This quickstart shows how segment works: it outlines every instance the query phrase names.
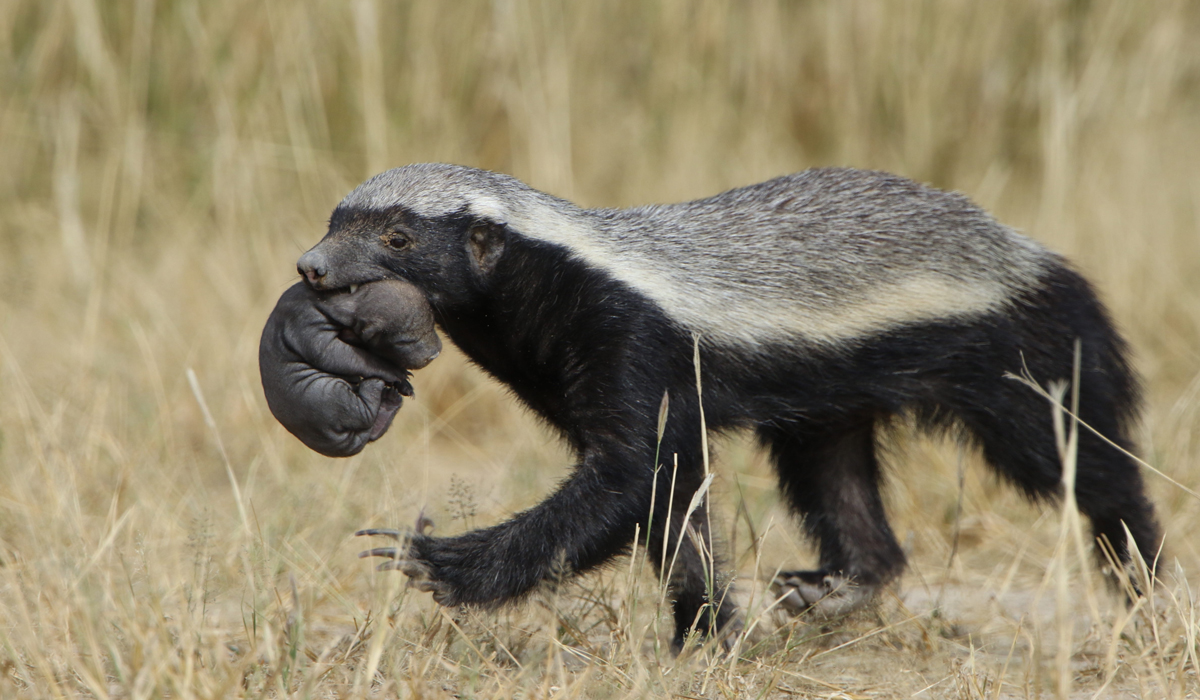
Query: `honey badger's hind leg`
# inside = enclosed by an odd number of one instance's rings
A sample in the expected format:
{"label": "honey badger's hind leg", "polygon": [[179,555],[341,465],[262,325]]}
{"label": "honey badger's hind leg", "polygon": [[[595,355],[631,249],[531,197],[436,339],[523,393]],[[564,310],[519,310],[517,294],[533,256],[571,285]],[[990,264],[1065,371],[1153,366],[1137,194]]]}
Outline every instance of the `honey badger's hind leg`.
{"label": "honey badger's hind leg", "polygon": [[[1058,270],[1036,292],[1016,305],[1013,311],[978,332],[987,335],[977,343],[963,344],[955,354],[957,365],[949,370],[938,403],[958,417],[990,466],[1033,500],[1053,500],[1062,494],[1062,471],[1048,402],[1029,387],[1002,374],[1000,368],[1012,374],[1027,372],[1037,383],[1069,382],[1074,372],[1075,340],[1080,342],[1079,414],[1082,421],[1128,452],[1134,448],[1128,431],[1136,416],[1139,400],[1137,382],[1126,358],[1125,345],[1085,281],[1070,270]],[[1136,461],[1086,428],[1080,426],[1075,487],[1078,509],[1089,518],[1095,538],[1107,541],[1122,564],[1130,565],[1132,554],[1127,543],[1126,527],[1151,570],[1160,544],[1160,532]],[[1106,563],[1100,549],[1095,550],[1102,566]],[[983,367],[997,368],[984,373]]]}
{"label": "honey badger's hind leg", "polygon": [[777,574],[771,587],[784,598],[782,604],[793,613],[809,611],[824,617],[840,616],[868,603],[880,586],[897,576],[905,566],[905,557],[887,521],[879,491],[880,470],[875,452],[874,419],[864,418],[838,430],[806,431],[798,426],[772,424],[759,427],[759,437],[770,450],[784,494],[794,512],[803,518],[804,528],[819,544],[820,569],[811,571],[787,571]]}

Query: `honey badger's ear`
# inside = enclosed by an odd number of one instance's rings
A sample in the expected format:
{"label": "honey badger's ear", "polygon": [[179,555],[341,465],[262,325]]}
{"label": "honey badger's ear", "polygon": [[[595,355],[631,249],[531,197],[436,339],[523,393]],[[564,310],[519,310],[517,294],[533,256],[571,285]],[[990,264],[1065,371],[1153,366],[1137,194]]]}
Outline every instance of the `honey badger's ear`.
{"label": "honey badger's ear", "polygon": [[504,225],[484,220],[477,220],[469,226],[467,241],[467,250],[472,270],[475,274],[485,279],[489,277],[504,250],[506,233]]}

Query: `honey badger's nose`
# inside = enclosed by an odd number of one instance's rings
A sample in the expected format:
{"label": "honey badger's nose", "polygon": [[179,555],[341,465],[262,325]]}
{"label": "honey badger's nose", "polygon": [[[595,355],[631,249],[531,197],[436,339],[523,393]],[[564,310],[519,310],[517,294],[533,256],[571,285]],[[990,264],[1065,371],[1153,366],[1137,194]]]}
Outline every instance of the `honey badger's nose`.
{"label": "honey badger's nose", "polygon": [[301,256],[297,263],[297,269],[299,273],[307,282],[312,288],[318,288],[321,282],[328,270],[328,265],[323,254],[313,248]]}

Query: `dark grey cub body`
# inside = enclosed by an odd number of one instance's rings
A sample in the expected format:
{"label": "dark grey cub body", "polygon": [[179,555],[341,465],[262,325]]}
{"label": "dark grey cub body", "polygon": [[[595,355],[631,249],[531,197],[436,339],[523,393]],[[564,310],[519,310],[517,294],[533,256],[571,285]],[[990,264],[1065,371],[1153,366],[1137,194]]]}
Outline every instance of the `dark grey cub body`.
{"label": "dark grey cub body", "polygon": [[265,326],[260,345],[260,373],[268,405],[279,421],[310,448],[328,456],[352,456],[387,430],[405,395],[413,395],[406,370],[424,367],[441,352],[431,312],[422,294],[413,286],[396,280],[362,286],[351,293],[317,293],[301,282],[294,285],[283,294]]}
{"label": "dark grey cub body", "polygon": [[[875,438],[878,429],[904,414],[931,430],[951,430],[979,449],[994,471],[1036,500],[1059,494],[1061,472],[1047,408],[1035,393],[1004,375],[1028,371],[1043,384],[1071,377],[1074,342],[1082,342],[1081,417],[1124,448],[1139,396],[1123,342],[1089,285],[1058,256],[996,221],[965,198],[888,174],[841,169],[807,171],[684,204],[589,210],[535,190],[510,177],[457,166],[427,164],[390,170],[357,187],[334,211],[327,236],[297,263],[312,288],[332,291],[377,280],[404,279],[423,290],[440,327],[472,360],[503,382],[561,433],[577,453],[576,470],[545,502],[497,526],[445,539],[414,534],[398,547],[377,549],[446,604],[493,604],[518,597],[567,566],[578,572],[602,564],[628,546],[637,525],[652,538],[650,552],[680,546],[678,565],[669,572],[679,644],[691,633],[735,629],[737,623],[721,577],[714,583],[696,541],[711,543],[704,506],[686,523],[682,516],[703,478],[699,405],[694,394],[693,337],[699,337],[707,425],[713,430],[752,429],[772,455],[783,494],[820,548],[819,569],[781,574],[778,589],[794,606],[834,614],[854,608],[902,570],[905,559],[883,512]],[[1081,437],[1076,495],[1097,536],[1127,561],[1126,525],[1143,553],[1156,551],[1159,534],[1135,462],[1089,434]],[[663,391],[671,395],[671,414],[659,449],[656,426]]]}

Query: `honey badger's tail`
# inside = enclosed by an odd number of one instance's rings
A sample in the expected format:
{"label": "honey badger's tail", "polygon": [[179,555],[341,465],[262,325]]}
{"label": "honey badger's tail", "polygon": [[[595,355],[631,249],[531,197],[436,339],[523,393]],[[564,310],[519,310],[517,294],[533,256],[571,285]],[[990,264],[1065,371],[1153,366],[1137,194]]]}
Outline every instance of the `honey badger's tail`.
{"label": "honey badger's tail", "polygon": [[1107,543],[1123,563],[1131,561],[1125,528],[1150,567],[1159,550],[1160,534],[1151,503],[1146,497],[1138,464],[1126,453],[1134,448],[1129,434],[1138,412],[1140,389],[1127,357],[1127,348],[1089,284],[1080,275],[1062,266],[1044,275],[1038,288],[1019,298],[987,332],[986,342],[974,346],[975,357],[967,357],[957,364],[966,372],[961,381],[954,381],[940,405],[958,417],[993,469],[1035,500],[1061,496],[1062,472],[1049,403],[1030,387],[994,371],[999,366],[1014,374],[1026,374],[1040,385],[1072,381],[1076,340],[1080,342],[1079,418],[1103,437],[1080,425],[1075,490],[1079,510],[1089,517],[1095,537]]}

